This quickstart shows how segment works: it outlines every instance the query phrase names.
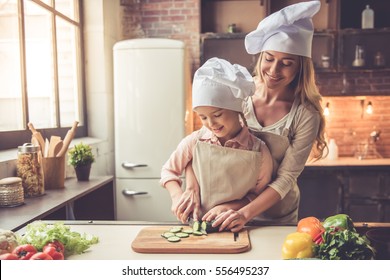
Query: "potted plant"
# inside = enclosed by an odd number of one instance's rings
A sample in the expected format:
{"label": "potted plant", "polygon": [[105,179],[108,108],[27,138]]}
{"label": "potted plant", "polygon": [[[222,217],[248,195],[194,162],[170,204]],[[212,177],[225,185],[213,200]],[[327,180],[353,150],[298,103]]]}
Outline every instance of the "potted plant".
{"label": "potted plant", "polygon": [[90,171],[92,163],[95,161],[94,155],[93,155],[91,146],[84,144],[81,142],[69,150],[68,155],[68,163],[74,167],[78,181],[88,181],[89,179]]}

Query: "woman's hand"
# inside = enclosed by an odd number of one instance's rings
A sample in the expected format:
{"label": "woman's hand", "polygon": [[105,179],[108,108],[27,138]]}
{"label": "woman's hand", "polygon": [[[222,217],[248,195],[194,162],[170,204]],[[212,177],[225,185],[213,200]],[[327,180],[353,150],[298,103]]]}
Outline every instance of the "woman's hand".
{"label": "woman's hand", "polygon": [[233,232],[237,232],[241,230],[245,225],[248,221],[248,220],[243,214],[238,211],[236,211],[231,209],[221,213],[215,218],[215,222],[211,225],[214,227],[218,227],[219,225],[219,231],[222,231],[226,229],[231,231]]}
{"label": "woman's hand", "polygon": [[200,215],[200,197],[198,192],[194,190],[187,190],[187,189],[182,193],[181,197],[172,203],[172,211],[176,216],[182,223],[187,223],[188,219],[192,212],[193,218],[194,220],[198,220]]}

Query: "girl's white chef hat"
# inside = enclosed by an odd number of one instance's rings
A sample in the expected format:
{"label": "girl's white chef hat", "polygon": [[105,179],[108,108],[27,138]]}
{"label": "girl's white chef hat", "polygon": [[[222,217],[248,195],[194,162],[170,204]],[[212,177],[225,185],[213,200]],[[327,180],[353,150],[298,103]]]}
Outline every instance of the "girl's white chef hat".
{"label": "girl's white chef hat", "polygon": [[256,54],[268,50],[277,51],[297,55],[308,57],[311,57],[312,41],[314,29],[312,21],[312,17],[319,11],[321,5],[320,1],[317,0],[311,1],[302,2],[288,6],[270,15],[262,20],[259,24],[256,30],[249,33],[245,38],[245,45],[246,49],[249,54]]}
{"label": "girl's white chef hat", "polygon": [[195,73],[194,76],[192,88],[192,108],[194,109],[200,106],[210,106],[242,112],[242,103],[245,98],[254,94],[255,86],[252,76],[245,67],[237,64],[232,65],[231,63],[223,59],[213,57],[205,62]]}

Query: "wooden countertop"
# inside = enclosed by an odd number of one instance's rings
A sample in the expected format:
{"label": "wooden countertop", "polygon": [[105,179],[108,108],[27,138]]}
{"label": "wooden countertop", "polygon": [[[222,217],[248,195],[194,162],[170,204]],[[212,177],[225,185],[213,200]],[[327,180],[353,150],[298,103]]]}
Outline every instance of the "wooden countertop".
{"label": "wooden countertop", "polygon": [[104,176],[100,177],[91,177],[89,181],[82,182],[78,182],[76,178],[73,178],[65,180],[65,187],[61,189],[57,189],[45,190],[45,194],[39,197],[27,198],[26,197],[23,205],[15,207],[4,207],[0,208],[0,228],[14,231],[20,229],[28,223],[38,219],[41,219],[57,210],[90,193],[104,186],[113,180],[113,176]]}
{"label": "wooden countertop", "polygon": [[326,160],[328,159],[321,160],[314,162],[310,162],[306,163],[307,168],[308,167],[337,167],[344,166],[348,167],[375,166],[390,166],[390,158],[365,159],[360,160],[360,159],[353,157],[340,157],[336,160]]}

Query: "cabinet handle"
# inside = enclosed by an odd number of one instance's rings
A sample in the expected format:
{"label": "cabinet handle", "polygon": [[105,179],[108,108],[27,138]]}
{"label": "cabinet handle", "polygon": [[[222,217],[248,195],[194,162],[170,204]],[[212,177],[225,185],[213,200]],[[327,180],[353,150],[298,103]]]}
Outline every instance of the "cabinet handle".
{"label": "cabinet handle", "polygon": [[148,192],[140,191],[134,191],[126,189],[122,191],[122,194],[126,196],[144,195],[148,194]]}
{"label": "cabinet handle", "polygon": [[123,162],[122,165],[123,168],[127,169],[131,169],[139,167],[147,167],[147,164],[140,164],[127,162]]}

